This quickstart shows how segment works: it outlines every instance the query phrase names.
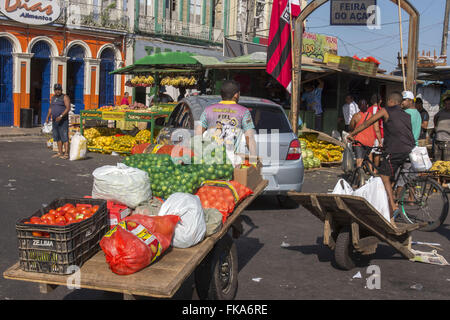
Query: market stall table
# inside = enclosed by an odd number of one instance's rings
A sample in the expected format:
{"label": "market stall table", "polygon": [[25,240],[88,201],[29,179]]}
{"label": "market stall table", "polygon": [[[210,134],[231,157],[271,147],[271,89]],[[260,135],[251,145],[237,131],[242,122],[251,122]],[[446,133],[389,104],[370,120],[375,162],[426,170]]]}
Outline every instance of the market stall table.
{"label": "market stall table", "polygon": [[84,125],[83,120],[109,120],[118,121],[122,120],[126,121],[147,122],[151,123],[151,135],[150,137],[152,142],[154,138],[155,120],[161,118],[167,118],[172,112],[160,111],[113,111],[91,110],[82,110],[80,113],[80,132],[83,136],[84,129]]}
{"label": "market stall table", "polygon": [[[227,247],[222,244],[233,239],[227,233],[232,225],[249,204],[259,196],[268,184],[268,180],[262,180],[251,195],[238,204],[220,231],[207,238],[195,246],[185,249],[171,248],[155,263],[136,273],[129,275],[118,275],[112,272],[106,262],[103,251],[99,252],[85,263],[80,270],[80,281],[79,286],[83,288],[123,293],[126,300],[135,296],[146,296],[160,298],[171,298],[177,291],[186,279],[201,265],[201,272],[196,272],[196,285],[200,298],[234,298],[235,292],[230,292],[221,293],[219,288],[212,287],[216,290],[211,290],[210,280],[214,277],[214,273],[220,273],[221,268],[214,268],[216,254],[215,249],[220,251]],[[39,283],[41,292],[46,293],[55,286],[71,284],[70,280],[74,275],[58,275],[28,272],[21,270],[18,262],[3,273],[4,278]],[[237,261],[233,261],[234,269],[230,270],[230,281],[237,280]],[[228,256],[231,252],[226,252]]]}

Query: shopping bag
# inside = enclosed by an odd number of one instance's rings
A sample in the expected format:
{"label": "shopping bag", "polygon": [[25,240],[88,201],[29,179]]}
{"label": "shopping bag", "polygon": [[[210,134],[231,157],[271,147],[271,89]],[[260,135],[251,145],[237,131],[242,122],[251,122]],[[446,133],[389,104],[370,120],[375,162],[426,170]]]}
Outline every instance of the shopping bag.
{"label": "shopping bag", "polygon": [[343,179],[340,179],[337,183],[332,193],[332,194],[341,195],[352,195],[353,191],[354,191],[348,182]]}
{"label": "shopping bag", "polygon": [[409,155],[409,156],[413,170],[417,172],[422,172],[428,170],[432,167],[432,164],[428,154],[427,148],[425,147],[418,147],[416,146]]}
{"label": "shopping bag", "polygon": [[52,132],[52,124],[51,122],[48,122],[44,123],[44,124],[42,128],[42,133],[45,134],[51,134]]}
{"label": "shopping bag", "polygon": [[366,184],[353,192],[352,195],[361,197],[367,200],[378,212],[382,214],[384,218],[388,221],[390,221],[390,212],[388,199],[387,195],[382,179],[379,177],[373,177],[368,180]]}
{"label": "shopping bag", "polygon": [[353,151],[352,146],[349,142],[345,147],[343,155],[342,167],[344,172],[347,173],[348,173],[354,170],[355,168],[355,156]]}
{"label": "shopping bag", "polygon": [[71,161],[83,159],[86,157],[87,149],[87,139],[78,132],[77,131],[72,138],[70,145],[70,149],[69,158]]}

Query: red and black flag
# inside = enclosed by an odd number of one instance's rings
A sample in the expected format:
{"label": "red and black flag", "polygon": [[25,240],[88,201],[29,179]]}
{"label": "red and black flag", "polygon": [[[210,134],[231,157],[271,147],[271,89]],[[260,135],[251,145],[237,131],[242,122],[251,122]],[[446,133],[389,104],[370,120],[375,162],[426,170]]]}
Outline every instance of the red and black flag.
{"label": "red and black flag", "polygon": [[[267,62],[266,71],[290,92],[291,92],[292,71],[292,53],[291,40],[290,9],[291,5],[289,0],[274,0],[271,15],[269,35],[269,42],[267,52]],[[291,0],[293,16],[297,16],[300,12],[298,2],[298,0]]]}

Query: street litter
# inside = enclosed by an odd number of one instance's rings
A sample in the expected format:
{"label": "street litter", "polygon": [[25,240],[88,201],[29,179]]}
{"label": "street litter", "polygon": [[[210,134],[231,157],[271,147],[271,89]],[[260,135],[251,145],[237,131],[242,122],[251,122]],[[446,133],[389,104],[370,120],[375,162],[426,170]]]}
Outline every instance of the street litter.
{"label": "street litter", "polygon": [[282,248],[285,248],[290,247],[290,244],[283,241],[281,245]]}
{"label": "street litter", "polygon": [[449,264],[444,257],[438,254],[436,250],[432,250],[431,252],[423,252],[415,250],[411,250],[415,255],[415,257],[410,259],[410,261],[413,261],[426,263],[444,266],[445,265],[449,265]]}
{"label": "street litter", "polygon": [[441,244],[437,243],[419,242],[421,241],[412,241],[411,244],[414,245],[426,245],[441,246]]}
{"label": "street litter", "polygon": [[419,284],[414,284],[416,285],[413,285],[409,288],[420,291],[423,289],[423,285]]}
{"label": "street litter", "polygon": [[261,278],[252,278],[252,281],[257,282],[259,282],[263,279]]}
{"label": "street litter", "polygon": [[362,276],[360,272],[359,271],[351,278],[356,279],[357,278],[358,279],[362,278]]}
{"label": "street litter", "polygon": [[10,183],[9,183],[3,187],[7,187],[10,188],[14,186]]}

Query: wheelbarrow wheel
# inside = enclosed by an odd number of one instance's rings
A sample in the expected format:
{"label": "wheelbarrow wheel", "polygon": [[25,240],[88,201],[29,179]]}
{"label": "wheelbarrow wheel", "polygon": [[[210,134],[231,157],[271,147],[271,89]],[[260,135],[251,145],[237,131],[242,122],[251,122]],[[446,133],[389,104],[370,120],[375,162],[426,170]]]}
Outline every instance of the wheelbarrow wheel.
{"label": "wheelbarrow wheel", "polygon": [[195,271],[195,278],[196,290],[199,298],[203,300],[231,300],[235,298],[238,287],[238,271],[237,250],[232,238],[228,233],[222,239],[218,241],[213,249],[205,258]]}
{"label": "wheelbarrow wheel", "polygon": [[334,254],[336,265],[340,268],[344,270],[350,270],[355,268],[355,263],[356,255],[352,243],[351,236],[351,232],[350,228],[346,227],[339,232],[336,240],[336,244]]}

